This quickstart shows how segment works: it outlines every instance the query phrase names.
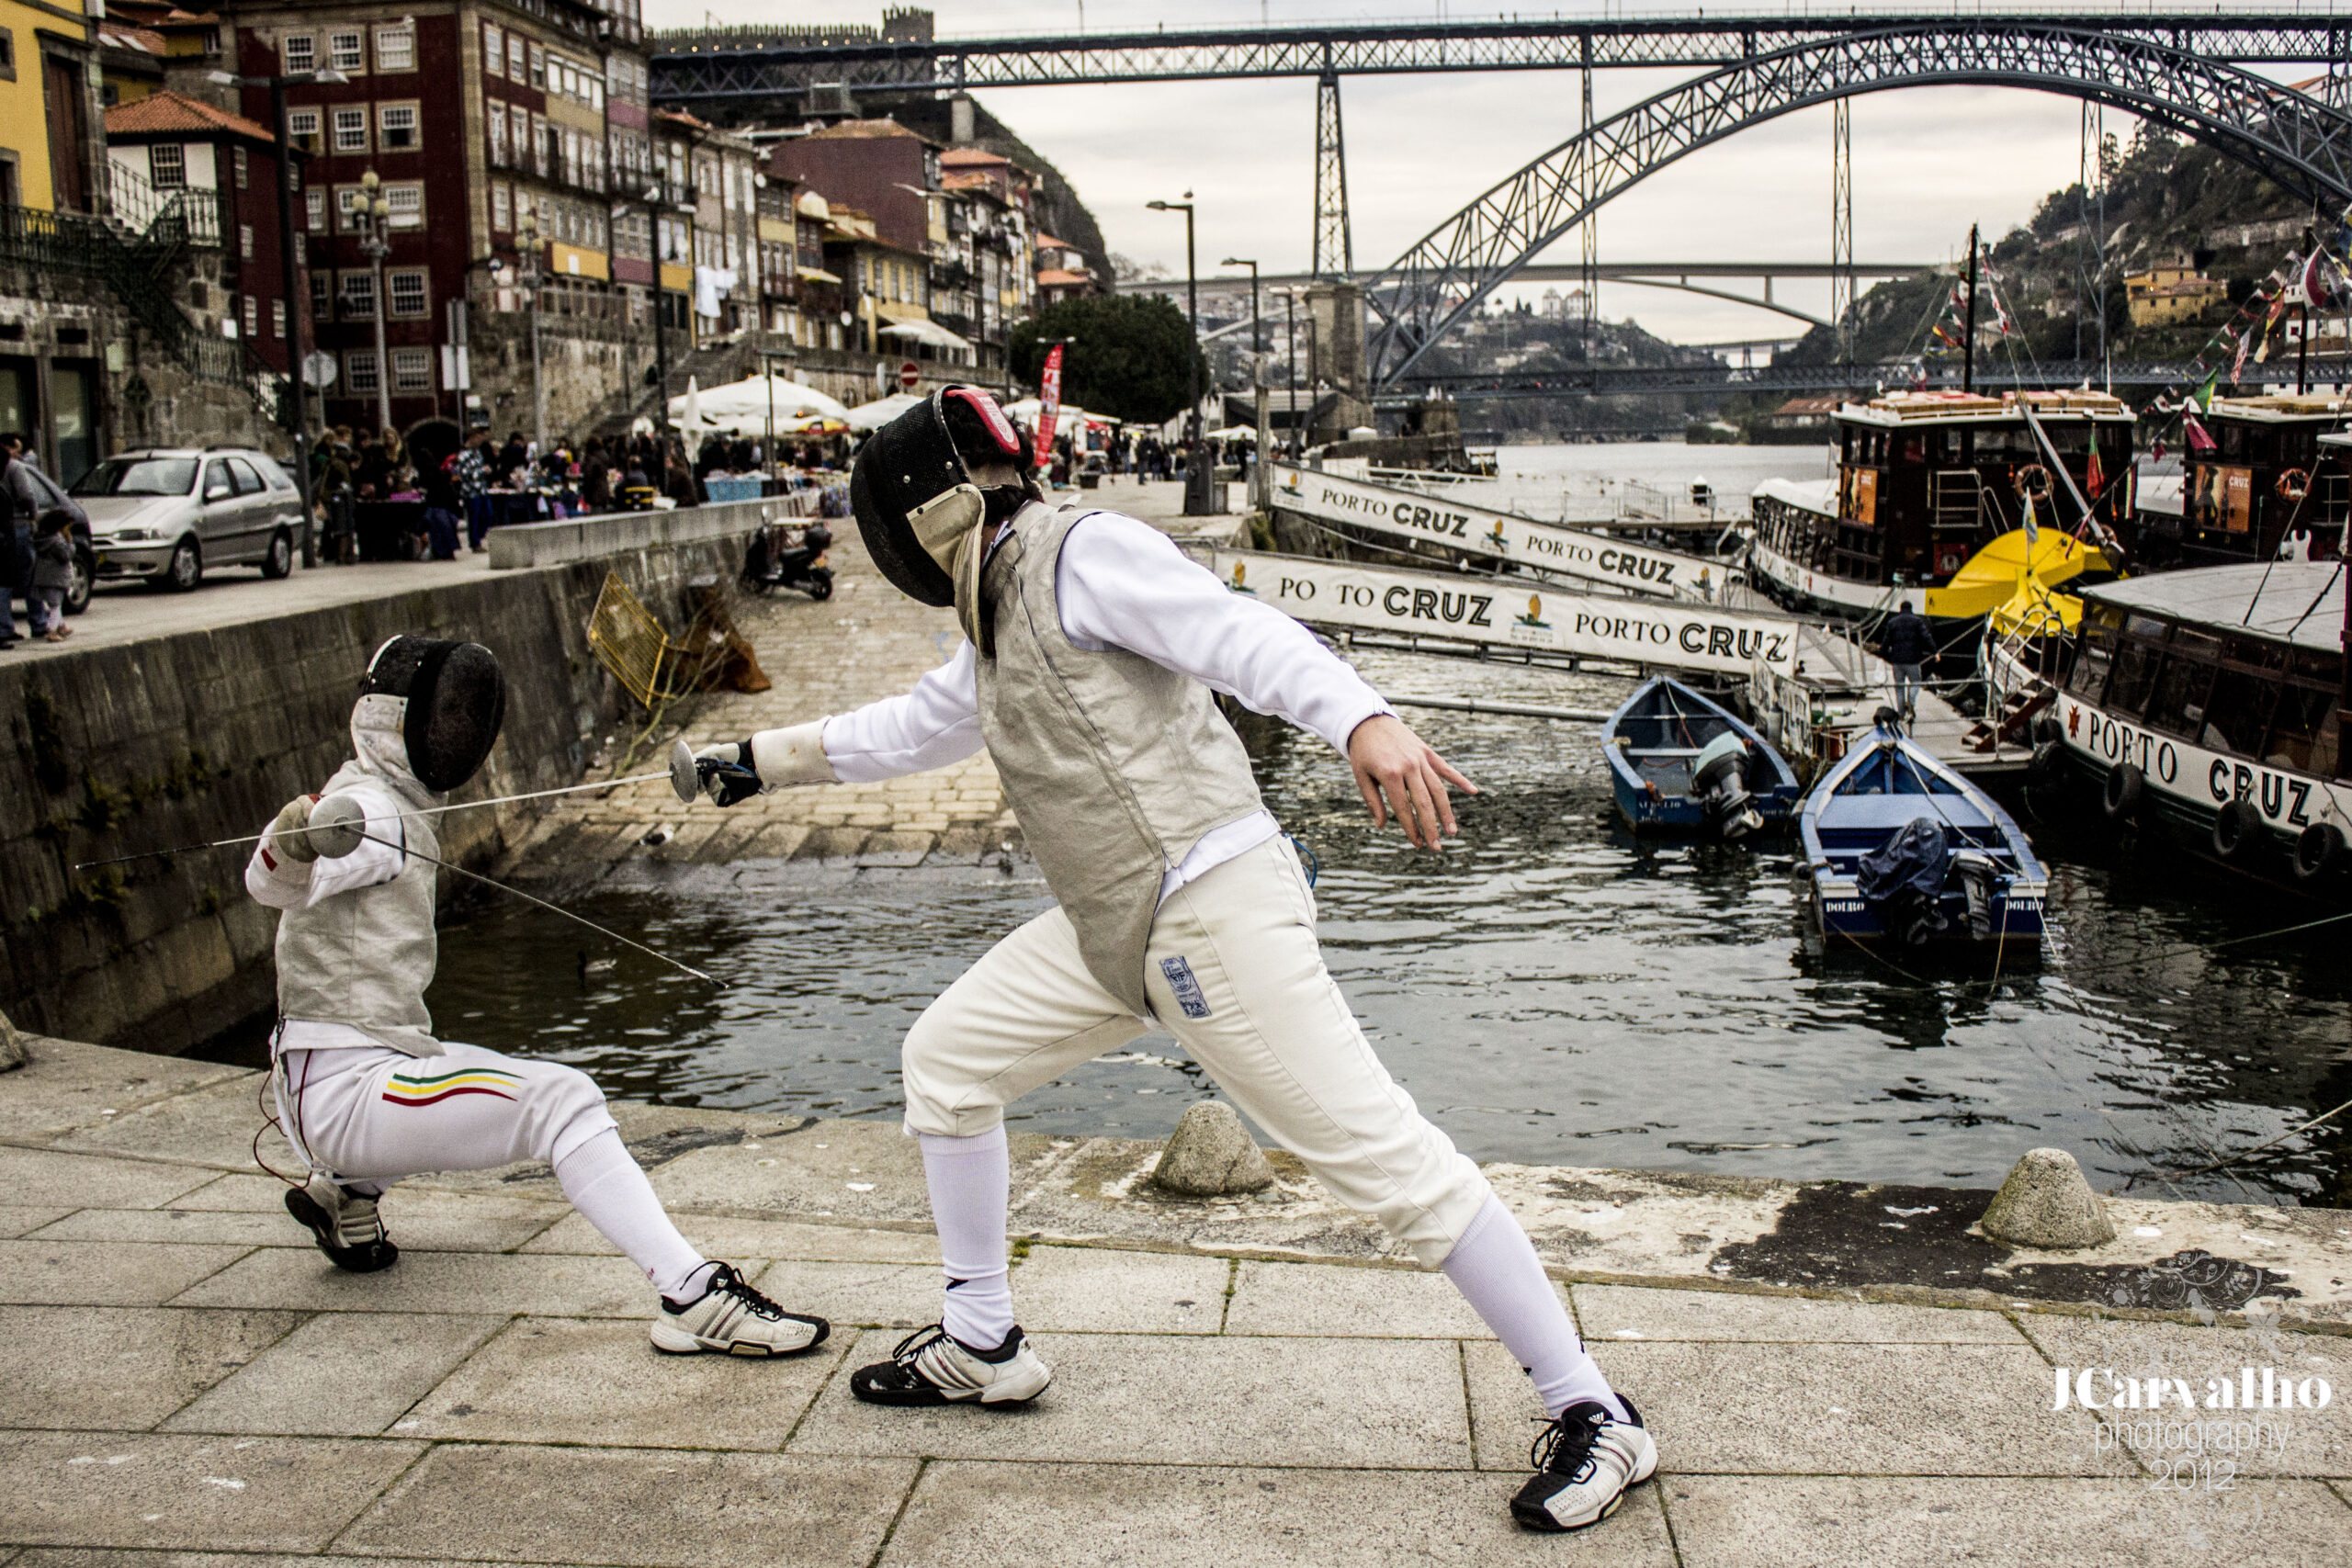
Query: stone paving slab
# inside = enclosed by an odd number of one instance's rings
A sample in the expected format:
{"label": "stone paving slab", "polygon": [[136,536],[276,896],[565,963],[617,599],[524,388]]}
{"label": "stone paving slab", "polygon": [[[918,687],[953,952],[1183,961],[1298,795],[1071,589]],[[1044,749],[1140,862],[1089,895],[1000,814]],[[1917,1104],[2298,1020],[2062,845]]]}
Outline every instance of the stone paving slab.
{"label": "stone paving slab", "polygon": [[2144,1479],[1993,1478],[1957,1482],[1936,1478],[1662,1475],[1658,1482],[1684,1562],[1713,1568],[1887,1568],[1891,1565],[1965,1562],[1973,1568],[2041,1568],[2076,1562],[2120,1568],[2179,1568],[2189,1562],[2258,1562],[2284,1568],[2329,1568],[2343,1563],[2352,1512],[2321,1485],[2253,1483],[2229,1492],[2165,1495],[2150,1490]]}
{"label": "stone paving slab", "polygon": [[1234,1296],[1227,1316],[1227,1332],[1251,1335],[1441,1338],[1491,1337],[1490,1331],[1443,1275],[1430,1271],[1243,1261],[1237,1269]]}
{"label": "stone paving slab", "polygon": [[0,1307],[0,1427],[125,1431],[152,1427],[203,1392],[235,1372],[295,1327],[299,1314],[282,1311],[138,1310],[130,1307]]}
{"label": "stone paving slab", "polygon": [[[494,1315],[413,1314],[390,1313],[323,1313],[309,1320],[164,1423],[165,1430],[223,1433],[266,1433],[322,1437],[366,1437],[383,1433],[509,1320]],[[414,1424],[402,1422],[401,1437]]]}
{"label": "stone paving slab", "polygon": [[1724,1292],[1680,1291],[1578,1284],[1571,1292],[1584,1334],[1597,1339],[1650,1340],[2019,1344],[2019,1333],[2007,1318],[1994,1312]]}
{"label": "stone paving slab", "polygon": [[706,1355],[667,1356],[650,1347],[645,1323],[526,1316],[514,1321],[424,1397],[400,1427],[401,1434],[441,1439],[768,1451],[779,1450],[855,1336],[842,1331],[800,1357],[764,1359]]}
{"label": "stone paving slab", "polygon": [[684,1568],[862,1568],[873,1559],[918,1469],[913,1460],[452,1445],[437,1448],[334,1543],[344,1551],[383,1555],[412,1553],[423,1543],[458,1558]]}
{"label": "stone paving slab", "polygon": [[0,1137],[42,1140],[131,1112],[151,1102],[243,1076],[245,1070],[211,1063],[127,1051],[107,1051],[76,1043],[30,1035],[28,1062],[6,1076],[6,1091],[0,1094]]}
{"label": "stone paving slab", "polygon": [[789,1310],[821,1316],[836,1324],[908,1330],[938,1319],[943,1279],[938,1266],[786,1260],[750,1276],[758,1288]]}
{"label": "stone paving slab", "polygon": [[12,1203],[0,1205],[0,1239],[12,1239],[41,1228],[72,1213],[70,1209],[59,1207],[32,1207]]}
{"label": "stone paving slab", "polygon": [[1011,1465],[947,1461],[927,1469],[881,1561],[885,1568],[1029,1568],[1046,1561],[1060,1568],[1124,1568],[1213,1562],[1220,1568],[1307,1565],[1317,1568],[1421,1568],[1430,1562],[1455,1562],[1485,1568],[1638,1565],[1665,1568],[1677,1561],[1652,1487],[1634,1494],[1605,1527],[1570,1542],[1518,1530],[1504,1510],[1512,1485],[1500,1478],[1459,1472],[1053,1464]]}
{"label": "stone paving slab", "polygon": [[1012,1270],[1015,1314],[1025,1329],[1034,1332],[1092,1332],[1212,1334],[1219,1332],[1232,1265],[1224,1258],[1036,1246]]}
{"label": "stone paving slab", "polygon": [[[404,1250],[514,1251],[573,1213],[568,1202],[557,1200],[447,1191],[410,1182],[393,1187],[380,1207],[392,1239]],[[287,1185],[273,1176],[227,1175],[173,1201],[163,1213],[172,1224],[198,1223],[218,1225],[223,1238],[251,1235],[253,1245],[312,1246],[309,1232],[290,1219],[284,1205]],[[94,1215],[76,1216],[75,1226],[98,1224]]]}
{"label": "stone paving slab", "polygon": [[423,1444],[397,1441],[21,1432],[0,1434],[0,1538],[17,1544],[299,1552],[318,1551],[424,1451]]}
{"label": "stone paving slab", "polygon": [[884,1408],[857,1404],[842,1378],[829,1385],[789,1448],[795,1453],[922,1454],[944,1458],[1196,1464],[1268,1464],[1395,1469],[1467,1468],[1468,1433],[1456,1346],[1440,1342],[1065,1335],[1037,1339],[1037,1350],[1057,1371],[1056,1384],[1032,1405],[1017,1410]]}
{"label": "stone paving slab", "polygon": [[[729,1260],[744,1258],[793,1258],[812,1261],[938,1264],[941,1257],[934,1234],[780,1221],[748,1220],[680,1213],[673,1215],[682,1235],[707,1257]],[[518,1249],[526,1255],[543,1253],[617,1256],[617,1249],[578,1213],[568,1215]]]}
{"label": "stone paving slab", "polygon": [[73,1209],[86,1206],[124,1209],[156,1208],[212,1181],[219,1172],[189,1166],[94,1157],[0,1145],[0,1189],[13,1203]]}
{"label": "stone paving slab", "polygon": [[513,1314],[533,1312],[650,1319],[658,1303],[655,1293],[634,1266],[620,1258],[573,1258],[425,1252],[404,1256],[395,1268],[377,1274],[355,1275],[338,1271],[313,1249],[259,1248],[174,1302],[174,1305],[282,1306],[322,1311],[377,1313],[426,1312]]}
{"label": "stone paving slab", "polygon": [[[264,1128],[265,1119],[255,1100],[264,1075],[245,1070],[234,1077],[156,1101],[134,1111],[74,1129],[53,1140],[54,1147],[90,1153],[143,1155],[168,1149],[174,1157],[229,1170],[253,1170],[254,1134]],[[300,1163],[288,1144],[273,1128],[261,1137],[262,1156],[278,1169],[295,1170]]]}
{"label": "stone paving slab", "polygon": [[[20,1239],[0,1243],[0,1302],[27,1304],[156,1306],[235,1262],[247,1252],[242,1247],[158,1244],[129,1244]],[[282,1302],[209,1303],[270,1307],[287,1305]]]}

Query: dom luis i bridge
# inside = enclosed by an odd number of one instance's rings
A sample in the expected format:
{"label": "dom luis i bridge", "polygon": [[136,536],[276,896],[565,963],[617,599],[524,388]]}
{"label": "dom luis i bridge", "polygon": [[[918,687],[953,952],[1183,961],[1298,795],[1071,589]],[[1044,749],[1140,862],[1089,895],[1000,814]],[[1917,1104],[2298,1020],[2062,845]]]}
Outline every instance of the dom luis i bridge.
{"label": "dom luis i bridge", "polygon": [[[1311,276],[1360,288],[1366,321],[1363,393],[1382,400],[1430,382],[1415,372],[1432,346],[1573,230],[1583,239],[1580,277],[1588,311],[1601,277],[1594,219],[1610,201],[1685,156],[1795,110],[1833,104],[1832,321],[1851,305],[1857,278],[1911,270],[1853,259],[1848,99],[1899,88],[1961,85],[2036,89],[2126,111],[2211,147],[2326,212],[2352,207],[2352,110],[2344,66],[2352,53],[2352,17],[2319,9],[2098,11],[2034,9],[1694,15],[1184,29],[1030,37],[934,39],[894,12],[879,36],[829,39],[753,28],[668,34],[654,59],[654,98],[722,122],[759,114],[854,113],[860,104],[985,89],[1250,78],[1311,79],[1317,97]],[[1530,71],[1573,73],[1581,89],[1572,133],[1464,204],[1392,262],[1359,270],[1350,235],[1340,83],[1357,75]],[[1593,81],[1603,71],[1687,68],[1686,79],[1613,114],[1595,114]],[[1519,395],[1588,395],[1605,380],[1663,377],[1656,389],[1691,390],[1688,372],[1591,372],[1574,387],[1517,389]],[[1618,278],[1719,293],[1690,282],[1728,264],[1660,263]],[[2048,382],[2109,371],[2072,363],[2040,367]],[[1800,270],[1785,264],[1729,264],[1737,274],[1770,277]],[[2114,367],[2130,379],[2168,379],[2171,367]],[[1842,386],[1882,367],[1850,367],[1838,373]],[[1753,380],[1744,389],[1801,385],[1797,379]],[[1907,382],[1913,372],[1888,366],[1884,377]],[[1510,392],[1471,380],[1463,391]]]}

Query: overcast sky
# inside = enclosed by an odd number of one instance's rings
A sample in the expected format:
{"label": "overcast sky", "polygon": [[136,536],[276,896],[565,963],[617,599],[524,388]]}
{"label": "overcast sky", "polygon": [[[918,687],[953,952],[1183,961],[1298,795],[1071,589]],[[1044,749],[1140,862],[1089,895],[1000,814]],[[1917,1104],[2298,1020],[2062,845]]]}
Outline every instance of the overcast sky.
{"label": "overcast sky", "polygon": [[[1305,269],[1310,256],[1315,89],[1311,80],[1286,80],[999,89],[978,96],[1076,184],[1114,252],[1183,272],[1183,220],[1146,209],[1147,201],[1195,191],[1202,272],[1227,254],[1257,258],[1267,272]],[[1852,100],[1855,249],[1861,261],[1940,261],[1961,252],[1972,220],[1996,234],[2029,218],[2041,197],[2076,178],[2081,106],[2068,97],[1996,89],[1934,88],[1871,95]],[[1359,268],[1386,264],[1493,183],[1576,133],[1579,97],[1572,73],[1346,77],[1342,89],[1354,254]],[[1832,111],[1826,107],[1782,118],[1684,159],[1610,204],[1598,227],[1604,259],[1829,259]],[[1101,31],[1327,20],[1469,18],[1498,14],[1493,6],[1391,0],[932,0],[941,34],[1019,35]],[[1603,288],[1601,311],[1685,343],[1768,337],[1803,329],[1785,316],[1675,292],[1614,286]],[[648,24],[878,22],[878,0],[647,0]],[[1596,111],[1604,116],[1671,85],[1682,73],[1612,72],[1596,77]],[[1826,285],[1792,282],[1775,295],[1815,313],[1826,309]],[[1580,254],[1572,231],[1545,259],[1572,264]],[[2107,129],[2128,141],[2135,122],[2109,109]],[[1620,0],[1611,14],[1670,8],[1639,0]]]}

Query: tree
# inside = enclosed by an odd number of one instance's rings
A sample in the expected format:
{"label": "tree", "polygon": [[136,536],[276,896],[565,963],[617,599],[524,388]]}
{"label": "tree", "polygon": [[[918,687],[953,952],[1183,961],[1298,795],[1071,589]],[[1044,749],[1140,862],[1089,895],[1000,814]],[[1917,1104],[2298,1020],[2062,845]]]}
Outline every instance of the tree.
{"label": "tree", "polygon": [[1201,387],[1209,387],[1207,371],[1183,312],[1164,297],[1090,295],[1062,300],[1011,328],[1009,345],[1012,375],[1034,387],[1039,380],[1047,349],[1055,339],[1073,339],[1064,357],[1062,400],[1125,422],[1159,423],[1182,412],[1191,403],[1192,370],[1186,354],[1201,366]]}

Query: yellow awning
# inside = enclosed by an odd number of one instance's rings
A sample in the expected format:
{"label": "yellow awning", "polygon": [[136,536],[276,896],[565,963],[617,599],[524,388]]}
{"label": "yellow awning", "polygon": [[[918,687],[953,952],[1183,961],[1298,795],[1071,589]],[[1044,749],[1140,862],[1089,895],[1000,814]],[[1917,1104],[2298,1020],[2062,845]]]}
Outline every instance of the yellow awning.
{"label": "yellow awning", "polygon": [[604,252],[586,249],[561,243],[551,244],[551,269],[559,276],[582,276],[609,281],[608,257]]}
{"label": "yellow awning", "polygon": [[820,268],[801,265],[797,268],[797,276],[802,281],[837,284],[842,281],[841,277]]}

